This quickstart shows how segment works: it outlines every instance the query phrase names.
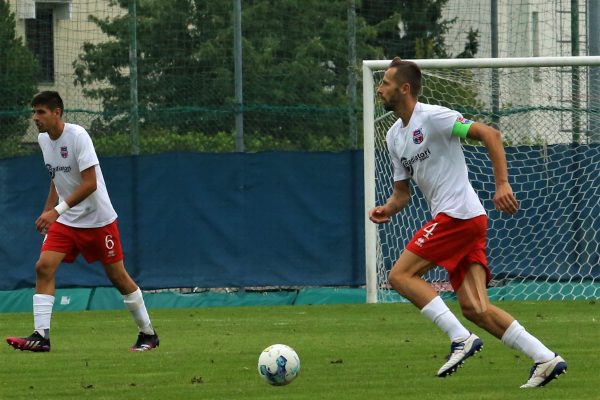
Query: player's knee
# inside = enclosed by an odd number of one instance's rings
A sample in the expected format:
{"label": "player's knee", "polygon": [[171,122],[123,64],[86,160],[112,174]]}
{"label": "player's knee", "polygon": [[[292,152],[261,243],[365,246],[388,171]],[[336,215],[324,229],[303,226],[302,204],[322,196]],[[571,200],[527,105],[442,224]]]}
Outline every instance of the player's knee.
{"label": "player's knee", "polygon": [[403,294],[404,283],[408,280],[408,275],[397,269],[392,269],[388,276],[388,281],[392,288],[401,294]]}
{"label": "player's knee", "polygon": [[[106,274],[109,279],[114,286],[122,293],[129,293],[138,287],[124,268],[117,268],[110,266],[105,267]],[[133,288],[133,290],[129,289]]]}
{"label": "player's knee", "polygon": [[41,259],[40,259],[36,262],[35,266],[35,270],[37,279],[40,279],[51,278],[53,274],[54,269],[52,265],[48,262]]}

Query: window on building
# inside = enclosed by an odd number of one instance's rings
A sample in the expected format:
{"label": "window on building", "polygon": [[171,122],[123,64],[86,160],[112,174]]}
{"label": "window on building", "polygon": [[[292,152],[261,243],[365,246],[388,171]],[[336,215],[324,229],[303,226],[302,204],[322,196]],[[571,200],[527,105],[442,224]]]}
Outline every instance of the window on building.
{"label": "window on building", "polygon": [[53,8],[49,6],[45,6],[36,4],[35,15],[35,19],[25,19],[26,42],[29,48],[37,58],[40,66],[40,73],[39,77],[40,83],[54,83],[54,39]]}

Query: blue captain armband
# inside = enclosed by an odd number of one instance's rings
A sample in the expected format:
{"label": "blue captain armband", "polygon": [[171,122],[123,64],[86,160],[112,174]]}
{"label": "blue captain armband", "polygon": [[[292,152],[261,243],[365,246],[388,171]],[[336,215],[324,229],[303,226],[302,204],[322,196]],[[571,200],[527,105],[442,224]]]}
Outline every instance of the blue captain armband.
{"label": "blue captain armband", "polygon": [[473,123],[473,121],[467,119],[460,116],[459,116],[455,122],[452,129],[451,135],[454,136],[462,138],[466,138],[469,129]]}

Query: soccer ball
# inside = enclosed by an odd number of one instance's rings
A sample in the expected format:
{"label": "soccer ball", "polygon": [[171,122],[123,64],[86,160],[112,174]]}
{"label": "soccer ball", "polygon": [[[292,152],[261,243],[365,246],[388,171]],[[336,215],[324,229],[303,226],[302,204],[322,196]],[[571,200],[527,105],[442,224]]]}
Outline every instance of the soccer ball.
{"label": "soccer ball", "polygon": [[298,376],[300,369],[300,361],[296,352],[289,346],[282,344],[274,344],[263,350],[259,357],[258,364],[258,371],[261,377],[269,384],[277,386],[281,386],[289,384]]}

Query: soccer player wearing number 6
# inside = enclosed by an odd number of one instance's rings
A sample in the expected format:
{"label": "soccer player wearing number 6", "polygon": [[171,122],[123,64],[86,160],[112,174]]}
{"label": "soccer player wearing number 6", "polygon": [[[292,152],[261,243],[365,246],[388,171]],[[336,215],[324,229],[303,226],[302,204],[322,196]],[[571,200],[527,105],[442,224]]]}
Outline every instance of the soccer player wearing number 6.
{"label": "soccer player wearing number 6", "polygon": [[138,339],[130,351],[145,351],[159,346],[159,338],[152,326],[141,292],[124,267],[123,256],[117,223],[117,215],[110,201],[98,159],[89,134],[83,127],[61,121],[64,108],[62,99],[57,92],[45,91],[36,95],[31,102],[34,120],[40,132],[38,139],[50,177],[50,187],[44,210],[35,222],[37,230],[46,235],[42,244],[40,256],[35,266],[36,276],[36,290],[33,297],[34,333],[28,337],[9,337],[6,342],[16,349],[40,352],[50,352],[50,324],[55,292],[55,274],[61,262],[71,263],[80,252],[88,263],[100,260],[109,279],[123,296],[126,308],[130,311],[139,329]]}
{"label": "soccer player wearing number 6", "polygon": [[410,178],[418,185],[428,202],[433,218],[419,230],[409,242],[389,273],[389,282],[394,289],[420,309],[422,314],[433,322],[450,337],[451,347],[447,362],[437,371],[437,376],[444,377],[456,371],[466,359],[482,349],[483,344],[480,338],[466,329],[422,276],[437,265],[446,269],[463,314],[466,318],[496,337],[508,346],[523,352],[535,362],[524,388],[543,386],[566,371],[567,365],[564,359],[550,350],[506,312],[490,303],[486,289],[491,277],[486,258],[486,240],[487,218],[485,210],[470,183],[460,137],[483,142],[491,160],[495,178],[496,190],[493,200],[496,209],[511,215],[517,212],[518,204],[508,180],[505,155],[500,133],[492,127],[465,119],[460,113],[444,107],[419,103],[418,96],[421,86],[421,72],[416,64],[396,57],[386,71],[377,92],[386,110],[394,112],[398,119],[387,133],[386,139],[394,173],[394,190],[385,203],[369,210],[369,219],[376,224],[385,223],[408,204],[410,197]]}

